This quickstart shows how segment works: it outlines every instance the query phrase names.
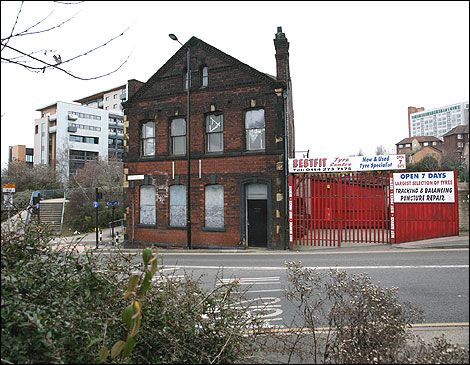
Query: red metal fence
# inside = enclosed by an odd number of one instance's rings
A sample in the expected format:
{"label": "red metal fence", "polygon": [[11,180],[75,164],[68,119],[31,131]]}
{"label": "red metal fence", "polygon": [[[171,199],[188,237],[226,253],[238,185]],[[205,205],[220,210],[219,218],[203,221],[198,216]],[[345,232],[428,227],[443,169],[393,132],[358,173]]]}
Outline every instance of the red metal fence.
{"label": "red metal fence", "polygon": [[385,243],[390,241],[390,221],[389,217],[388,176],[382,173],[320,173],[316,174],[297,174],[290,177],[291,203],[291,244],[309,246],[339,246],[344,242],[358,243],[365,242]]}
{"label": "red metal fence", "polygon": [[[371,173],[359,172],[357,173],[331,173],[297,174],[289,175],[289,246],[328,246],[339,247],[343,243],[399,243],[432,238],[458,235],[458,219],[457,176],[456,172],[429,173],[402,173],[411,179],[404,190],[411,190],[420,201],[394,202],[396,195],[392,173]],[[453,191],[449,199],[442,199],[440,203],[432,200],[440,196],[432,195],[434,190],[451,190],[453,184]],[[453,183],[444,177],[454,175]],[[415,180],[421,177],[425,179],[427,175],[432,176],[424,181]],[[433,185],[434,187],[421,189],[417,187]],[[400,173],[397,178],[402,178]]]}

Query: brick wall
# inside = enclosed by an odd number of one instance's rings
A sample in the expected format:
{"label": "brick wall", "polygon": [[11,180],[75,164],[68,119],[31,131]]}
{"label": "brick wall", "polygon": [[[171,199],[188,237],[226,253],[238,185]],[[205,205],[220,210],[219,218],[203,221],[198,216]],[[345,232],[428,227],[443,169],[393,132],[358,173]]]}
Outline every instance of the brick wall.
{"label": "brick wall", "polygon": [[458,182],[458,192],[459,214],[459,232],[469,232],[469,186],[468,182],[464,183]]}
{"label": "brick wall", "polygon": [[[238,247],[245,243],[246,208],[245,185],[249,183],[266,183],[268,192],[267,247],[283,248],[285,243],[285,191],[283,166],[285,102],[282,93],[287,84],[259,72],[194,37],[190,42],[192,75],[190,123],[191,177],[191,233],[193,247]],[[128,191],[128,239],[136,243],[155,243],[172,246],[184,246],[186,242],[186,228],[169,228],[169,186],[177,183],[186,185],[187,171],[187,156],[170,156],[170,125],[173,118],[178,117],[186,119],[187,94],[183,87],[186,70],[186,48],[182,48],[124,104],[128,125],[126,133],[129,142],[125,163],[129,175],[145,175],[148,183],[155,185],[157,193],[156,203],[157,225],[150,227],[139,226],[139,194],[141,181],[130,184]],[[215,232],[205,230],[205,185],[215,183],[224,185],[224,230]],[[265,151],[246,151],[245,113],[251,109],[265,109]],[[224,122],[223,141],[223,153],[214,155],[205,152],[205,119],[208,113],[222,113]],[[141,124],[147,121],[154,121],[156,130],[156,155],[141,157]],[[209,85],[202,88],[201,71],[205,65],[209,71]],[[202,170],[199,178],[199,162]]]}

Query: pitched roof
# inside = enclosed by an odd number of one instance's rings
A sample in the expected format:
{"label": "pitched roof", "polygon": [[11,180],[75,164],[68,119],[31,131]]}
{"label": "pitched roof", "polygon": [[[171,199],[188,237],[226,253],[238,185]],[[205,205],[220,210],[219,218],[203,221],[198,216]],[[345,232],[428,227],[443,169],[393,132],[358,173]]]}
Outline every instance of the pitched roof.
{"label": "pitched roof", "polygon": [[421,143],[426,142],[442,142],[440,139],[434,136],[415,136],[411,137],[408,137],[395,144],[397,145],[399,144],[412,143],[412,141],[416,139],[417,141]]}
{"label": "pitched roof", "polygon": [[442,136],[444,137],[456,134],[462,134],[469,133],[469,125],[467,124],[463,124],[465,125],[459,125],[455,127],[445,134]]}
{"label": "pitched roof", "polygon": [[273,76],[259,71],[233,57],[221,51],[215,47],[193,36],[159,69],[158,69],[156,73],[152,75],[146,83],[132,96],[129,99],[126,103],[131,103],[134,99],[138,99],[140,95],[144,94],[149,88],[157,82],[158,78],[166,72],[180,59],[185,56],[187,47],[194,48],[197,46],[201,47],[225,60],[230,63],[237,63],[242,69],[263,81],[271,83],[284,83],[278,80]]}

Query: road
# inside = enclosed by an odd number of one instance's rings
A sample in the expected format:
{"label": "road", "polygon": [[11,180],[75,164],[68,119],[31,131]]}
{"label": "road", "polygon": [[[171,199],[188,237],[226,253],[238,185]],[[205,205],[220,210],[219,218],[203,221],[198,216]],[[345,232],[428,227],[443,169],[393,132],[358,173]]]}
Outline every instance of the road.
{"label": "road", "polygon": [[265,314],[266,322],[271,325],[281,325],[289,322],[293,315],[293,309],[282,294],[287,285],[285,261],[301,261],[304,266],[324,271],[334,267],[352,273],[366,272],[373,281],[383,287],[398,287],[400,300],[411,302],[424,310],[424,323],[443,324],[469,323],[469,248],[409,249],[399,249],[389,246],[375,247],[350,250],[323,250],[303,252],[266,252],[208,253],[204,252],[178,253],[167,252],[159,253],[160,267],[166,274],[178,278],[187,273],[197,276],[204,275],[205,285],[213,287],[216,274],[222,275],[224,282],[238,278],[241,286],[248,289],[248,296],[253,312],[262,303],[267,305],[268,310]]}

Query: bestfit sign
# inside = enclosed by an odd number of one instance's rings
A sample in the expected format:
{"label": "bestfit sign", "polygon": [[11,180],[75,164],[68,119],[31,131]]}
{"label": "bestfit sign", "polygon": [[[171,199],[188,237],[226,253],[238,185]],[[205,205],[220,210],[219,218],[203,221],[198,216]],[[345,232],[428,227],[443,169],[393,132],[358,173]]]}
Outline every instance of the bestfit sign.
{"label": "bestfit sign", "polygon": [[454,172],[450,171],[443,171],[439,172],[423,172],[401,173],[393,173],[393,179],[394,197],[393,201],[396,203],[455,203],[455,197]]}
{"label": "bestfit sign", "polygon": [[398,170],[406,168],[405,155],[401,154],[402,155],[387,155],[365,156],[341,157],[327,157],[305,158],[297,158],[289,159],[289,173],[325,172],[375,171],[384,170]]}

